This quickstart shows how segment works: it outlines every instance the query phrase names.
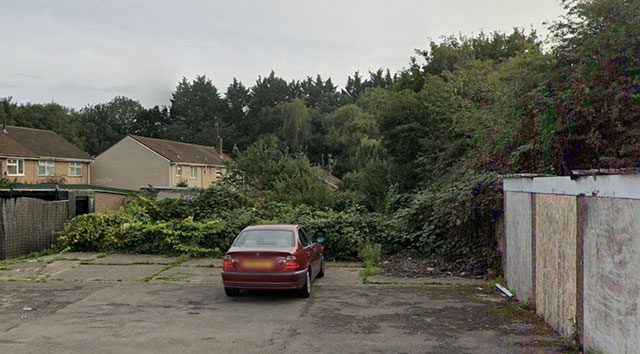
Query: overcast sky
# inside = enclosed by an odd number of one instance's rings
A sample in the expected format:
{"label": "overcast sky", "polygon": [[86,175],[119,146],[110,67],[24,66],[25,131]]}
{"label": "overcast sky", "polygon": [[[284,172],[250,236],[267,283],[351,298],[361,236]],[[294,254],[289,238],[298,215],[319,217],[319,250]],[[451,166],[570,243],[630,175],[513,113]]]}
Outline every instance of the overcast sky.
{"label": "overcast sky", "polygon": [[144,106],[167,105],[175,85],[183,76],[190,79],[199,74],[206,74],[223,93],[234,76],[250,87],[259,75],[266,76],[272,70],[289,81],[319,74],[343,86],[347,76],[358,70],[362,73],[379,68],[389,68],[393,73],[406,66],[415,48],[426,48],[430,39],[438,40],[442,35],[457,34],[473,35],[481,31],[509,31],[514,27],[535,28],[540,34],[547,35],[545,23],[556,19],[564,12],[558,0],[315,0],[239,0],[167,1],[157,0],[123,1],[114,0],[102,1],[72,0],[46,1],[0,0],[0,97],[13,96],[14,101],[40,103],[52,101],[75,108],[108,101],[114,96],[122,95],[139,100]]}

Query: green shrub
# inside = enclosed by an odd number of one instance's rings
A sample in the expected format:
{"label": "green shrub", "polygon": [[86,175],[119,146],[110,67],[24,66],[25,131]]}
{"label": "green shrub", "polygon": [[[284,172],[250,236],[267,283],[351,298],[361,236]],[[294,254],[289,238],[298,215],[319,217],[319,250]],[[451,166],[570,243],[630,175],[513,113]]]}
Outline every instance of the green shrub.
{"label": "green shrub", "polygon": [[381,217],[364,211],[361,207],[353,206],[341,211],[314,209],[306,205],[293,206],[289,204],[271,200],[255,199],[252,206],[244,205],[240,195],[226,187],[213,187],[196,195],[192,200],[165,200],[158,202],[143,196],[134,197],[130,203],[119,211],[78,216],[68,223],[58,241],[59,248],[64,250],[164,254],[172,255],[187,254],[195,256],[210,255],[219,255],[229,247],[235,238],[245,227],[255,224],[290,223],[303,225],[315,237],[324,237],[327,257],[331,259],[356,259],[360,251],[380,226]]}
{"label": "green shrub", "polygon": [[314,237],[324,237],[327,259],[360,259],[374,267],[379,262],[382,252],[392,253],[410,249],[420,250],[424,255],[462,264],[499,269],[493,231],[496,219],[502,212],[502,200],[497,175],[468,173],[457,177],[454,182],[442,181],[411,195],[393,193],[385,214],[368,211],[357,203],[344,203],[342,210],[323,209],[302,204],[295,205],[267,196],[246,198],[231,185],[217,185],[207,189],[190,191],[184,198],[176,200],[168,199],[159,202],[143,195],[134,197],[129,204],[119,211],[78,216],[69,222],[59,240],[59,249],[82,251],[166,254],[170,255],[217,256],[227,249],[241,230],[250,225],[281,223],[302,224]]}
{"label": "green shrub", "polygon": [[377,265],[381,261],[382,257],[382,246],[379,244],[370,244],[368,243],[361,249],[358,255],[361,260],[366,263],[369,263],[373,265]]}
{"label": "green shrub", "polygon": [[63,251],[73,251],[71,250],[98,252],[115,250],[120,248],[123,241],[122,220],[120,213],[115,213],[110,212],[103,214],[90,214],[80,215],[71,220],[65,227],[61,236],[57,239],[59,249]]}

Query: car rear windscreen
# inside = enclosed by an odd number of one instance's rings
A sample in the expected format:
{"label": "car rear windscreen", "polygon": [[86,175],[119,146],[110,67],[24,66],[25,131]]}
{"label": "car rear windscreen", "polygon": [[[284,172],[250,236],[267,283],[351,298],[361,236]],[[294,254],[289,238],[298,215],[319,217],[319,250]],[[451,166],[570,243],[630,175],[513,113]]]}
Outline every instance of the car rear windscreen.
{"label": "car rear windscreen", "polygon": [[281,230],[249,230],[241,233],[234,245],[236,247],[285,247],[289,248],[294,246],[294,237],[293,232]]}

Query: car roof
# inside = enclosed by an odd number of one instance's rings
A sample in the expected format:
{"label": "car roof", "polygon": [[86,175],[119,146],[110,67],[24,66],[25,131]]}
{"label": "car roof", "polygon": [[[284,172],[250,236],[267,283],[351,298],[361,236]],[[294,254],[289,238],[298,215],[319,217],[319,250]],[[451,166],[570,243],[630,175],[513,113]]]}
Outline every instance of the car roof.
{"label": "car roof", "polygon": [[295,224],[266,224],[264,225],[252,225],[245,228],[244,230],[277,230],[296,231],[296,229],[301,225]]}

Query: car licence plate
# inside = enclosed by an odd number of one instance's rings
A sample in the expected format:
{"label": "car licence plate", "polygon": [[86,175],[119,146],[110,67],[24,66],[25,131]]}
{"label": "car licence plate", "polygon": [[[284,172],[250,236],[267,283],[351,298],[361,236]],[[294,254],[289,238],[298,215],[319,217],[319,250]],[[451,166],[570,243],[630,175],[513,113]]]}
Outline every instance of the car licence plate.
{"label": "car licence plate", "polygon": [[268,260],[248,260],[244,262],[244,267],[247,268],[255,269],[260,268],[270,268],[272,264],[272,262]]}

